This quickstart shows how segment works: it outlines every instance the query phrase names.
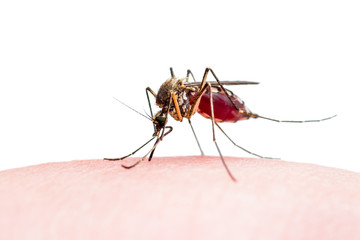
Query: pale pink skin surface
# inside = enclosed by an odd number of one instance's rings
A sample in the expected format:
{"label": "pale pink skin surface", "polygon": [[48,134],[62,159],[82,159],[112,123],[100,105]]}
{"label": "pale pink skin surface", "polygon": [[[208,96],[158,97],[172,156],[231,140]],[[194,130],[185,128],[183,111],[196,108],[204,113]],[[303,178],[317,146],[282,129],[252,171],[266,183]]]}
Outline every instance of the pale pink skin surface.
{"label": "pale pink skin surface", "polygon": [[360,174],[348,171],[314,165],[262,159],[225,158],[238,183],[234,183],[227,174],[218,157],[173,157],[171,158],[155,158],[150,162],[144,162],[130,170],[123,169],[119,164],[132,162],[136,159],[114,162],[99,160],[90,160],[43,164],[0,172],[0,239],[256,239],[348,239],[360,239]]}

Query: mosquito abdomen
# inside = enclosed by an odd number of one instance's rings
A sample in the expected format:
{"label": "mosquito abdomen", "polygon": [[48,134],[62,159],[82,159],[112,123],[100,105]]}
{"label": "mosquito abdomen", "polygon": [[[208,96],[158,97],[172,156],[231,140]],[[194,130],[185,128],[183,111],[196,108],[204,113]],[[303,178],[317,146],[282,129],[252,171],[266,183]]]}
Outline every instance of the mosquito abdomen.
{"label": "mosquito abdomen", "polygon": [[[237,110],[224,92],[219,92],[213,91],[212,93],[214,113],[214,117],[216,122],[235,122],[248,119],[251,117],[251,113],[247,107],[245,106],[244,102],[235,95],[231,93],[230,98],[238,108]],[[211,119],[211,110],[210,95],[208,91],[203,94],[197,110],[199,114],[206,118]],[[191,100],[195,99],[196,95],[190,96]]]}

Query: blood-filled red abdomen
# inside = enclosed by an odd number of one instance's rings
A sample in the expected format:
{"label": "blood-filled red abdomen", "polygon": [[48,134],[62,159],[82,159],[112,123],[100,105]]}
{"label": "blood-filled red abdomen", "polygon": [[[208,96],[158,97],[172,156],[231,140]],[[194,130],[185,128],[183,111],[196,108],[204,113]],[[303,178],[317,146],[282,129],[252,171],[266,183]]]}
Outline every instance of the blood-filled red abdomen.
{"label": "blood-filled red abdomen", "polygon": [[[250,115],[251,113],[244,104],[244,102],[235,95],[229,92],[230,97],[235,104],[239,109],[238,111],[229,99],[227,95],[222,91],[218,92],[213,91],[212,93],[214,112],[214,117],[216,122],[235,122],[247,119],[251,117]],[[207,90],[203,95],[201,99],[198,107],[197,112],[206,118],[211,119],[210,94]],[[195,100],[196,94],[192,95],[194,96],[190,96],[190,103]]]}

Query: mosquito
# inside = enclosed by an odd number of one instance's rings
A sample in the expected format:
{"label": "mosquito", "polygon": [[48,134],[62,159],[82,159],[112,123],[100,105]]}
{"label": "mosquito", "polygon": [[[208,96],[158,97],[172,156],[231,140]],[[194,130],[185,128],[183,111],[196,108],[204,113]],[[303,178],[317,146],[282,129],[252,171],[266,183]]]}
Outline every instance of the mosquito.
{"label": "mosquito", "polygon": [[[330,119],[337,115],[317,120],[305,120],[301,121],[295,120],[279,120],[263,116],[253,113],[247,108],[242,100],[232,92],[224,87],[226,85],[250,85],[259,84],[258,82],[244,81],[220,81],[214,72],[211,68],[206,68],[201,82],[196,81],[192,72],[189,69],[185,78],[178,78],[175,76],[172,68],[170,68],[171,78],[164,82],[161,86],[157,94],[149,87],[145,88],[151,116],[146,116],[117,99],[121,103],[136,112],[152,121],[154,129],[154,133],[151,139],[131,153],[121,158],[105,158],[103,159],[113,161],[122,160],[134,154],[153,140],[156,139],[152,148],[141,158],[131,165],[122,165],[123,168],[129,169],[134,167],[148,157],[149,162],[152,158],[155,150],[159,143],[174,129],[167,125],[169,115],[177,121],[182,122],[185,117],[187,119],[202,155],[204,154],[190,120],[193,115],[197,112],[204,117],[210,119],[212,123],[212,138],[220,157],[222,163],[231,179],[236,182],[236,179],[231,172],[226,163],[217,143],[215,135],[215,126],[237,147],[250,154],[260,158],[267,158],[274,159],[274,158],[262,156],[246,149],[235,143],[225,132],[219,125],[220,122],[235,122],[252,118],[258,118],[278,122],[302,123],[309,122],[318,122]],[[161,110],[154,115],[152,110],[149,93],[156,99],[156,104]],[[216,81],[206,81],[210,72]],[[195,82],[189,81],[190,75]]]}

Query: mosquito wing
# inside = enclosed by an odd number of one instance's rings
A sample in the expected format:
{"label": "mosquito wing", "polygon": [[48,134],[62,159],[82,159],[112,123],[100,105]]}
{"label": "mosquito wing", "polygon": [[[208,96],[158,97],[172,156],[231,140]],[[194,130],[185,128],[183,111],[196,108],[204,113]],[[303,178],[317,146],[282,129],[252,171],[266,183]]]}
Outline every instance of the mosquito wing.
{"label": "mosquito wing", "polygon": [[[259,82],[243,81],[220,81],[221,85],[244,85],[255,84],[259,84]],[[187,82],[189,83],[184,83],[185,86],[195,87],[196,86],[200,86],[201,84],[201,82]],[[208,82],[212,85],[210,86],[219,86],[220,84],[216,81],[210,81]]]}

